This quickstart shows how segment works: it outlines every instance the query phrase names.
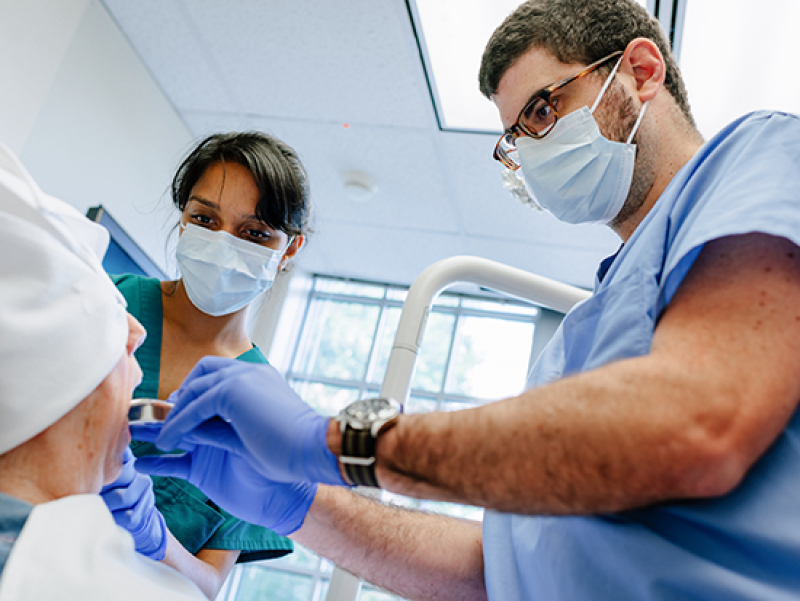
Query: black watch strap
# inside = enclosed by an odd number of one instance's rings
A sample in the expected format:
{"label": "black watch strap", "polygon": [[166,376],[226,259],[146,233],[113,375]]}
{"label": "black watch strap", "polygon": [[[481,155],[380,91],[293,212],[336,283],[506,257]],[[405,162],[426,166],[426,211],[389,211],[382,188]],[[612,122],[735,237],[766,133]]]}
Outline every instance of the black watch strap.
{"label": "black watch strap", "polygon": [[342,438],[342,456],[340,460],[344,464],[345,472],[350,481],[357,486],[364,486],[379,488],[375,474],[375,462],[376,438],[372,436],[368,430],[356,430],[347,425]]}

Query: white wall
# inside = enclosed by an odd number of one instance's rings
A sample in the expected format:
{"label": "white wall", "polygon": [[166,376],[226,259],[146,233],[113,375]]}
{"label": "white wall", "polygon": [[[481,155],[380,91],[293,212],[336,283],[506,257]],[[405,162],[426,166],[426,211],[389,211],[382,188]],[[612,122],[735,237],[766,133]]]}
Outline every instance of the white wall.
{"label": "white wall", "polygon": [[47,1],[43,0],[0,0],[0,79],[3,83],[3,92],[0,96],[0,139],[19,154],[42,106],[77,27],[88,4],[88,0]]}
{"label": "white wall", "polygon": [[193,141],[190,133],[98,0],[0,0],[0,79],[3,91],[0,95],[0,141],[14,149],[45,192],[63,198],[84,213],[88,207],[102,204],[143,249],[171,275],[176,268],[164,241],[177,216],[169,207],[168,188],[174,169]]}

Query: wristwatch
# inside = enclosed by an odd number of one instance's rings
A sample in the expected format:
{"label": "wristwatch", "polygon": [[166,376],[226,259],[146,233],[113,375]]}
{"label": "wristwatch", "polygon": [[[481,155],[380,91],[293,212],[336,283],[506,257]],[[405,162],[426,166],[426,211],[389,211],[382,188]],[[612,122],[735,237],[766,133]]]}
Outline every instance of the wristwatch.
{"label": "wristwatch", "polygon": [[337,417],[340,424],[342,435],[342,453],[338,460],[344,465],[346,475],[353,484],[360,486],[379,487],[375,474],[375,451],[378,436],[395,425],[398,417],[402,412],[402,405],[393,398],[375,398],[357,401],[344,408]]}

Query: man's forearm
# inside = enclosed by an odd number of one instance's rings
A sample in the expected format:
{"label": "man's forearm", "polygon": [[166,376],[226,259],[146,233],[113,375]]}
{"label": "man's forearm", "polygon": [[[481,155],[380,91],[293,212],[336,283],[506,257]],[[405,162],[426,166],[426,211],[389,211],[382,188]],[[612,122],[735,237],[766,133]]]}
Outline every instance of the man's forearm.
{"label": "man's forearm", "polygon": [[315,499],[301,529],[291,535],[292,539],[329,559],[339,566],[380,587],[409,599],[420,600],[484,600],[486,595],[483,573],[482,539],[480,525],[446,517],[385,506],[348,490],[320,485]]}
{"label": "man's forearm", "polygon": [[376,473],[382,487],[401,494],[474,504],[509,512],[533,514],[573,514],[617,511],[673,499],[718,496],[731,490],[786,426],[800,399],[800,317],[795,318],[800,290],[800,251],[787,240],[760,235],[725,238],[707,244],[656,328],[650,354],[621,361],[532,390],[516,398],[458,412],[402,416],[397,425],[378,439]]}
{"label": "man's forearm", "polygon": [[[410,496],[473,504],[501,511],[526,514],[578,514],[617,511],[687,494],[684,483],[703,458],[693,451],[688,440],[678,434],[684,419],[673,421],[653,407],[642,408],[638,415],[624,408],[635,406],[634,395],[641,402],[639,388],[659,388],[653,380],[649,387],[643,383],[642,371],[635,365],[617,365],[610,368],[605,386],[598,374],[587,374],[514,398],[466,411],[406,416],[379,441],[376,472],[382,488]],[[639,381],[628,389],[615,379],[624,380],[629,367]],[[669,376],[665,373],[661,388],[668,385]],[[668,405],[663,397],[652,402]],[[687,415],[686,435],[691,434]]]}

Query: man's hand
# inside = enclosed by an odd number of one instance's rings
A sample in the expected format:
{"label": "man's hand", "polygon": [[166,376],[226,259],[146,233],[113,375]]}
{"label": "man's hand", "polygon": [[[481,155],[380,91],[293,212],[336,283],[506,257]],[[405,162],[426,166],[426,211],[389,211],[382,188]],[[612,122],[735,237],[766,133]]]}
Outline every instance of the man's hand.
{"label": "man's hand", "polygon": [[180,455],[146,456],[136,460],[136,468],[147,473],[181,478],[196,486],[215,502],[240,519],[269,528],[281,535],[287,535],[297,530],[302,524],[316,493],[317,485],[303,482],[286,484],[271,482],[253,469],[248,461],[229,451],[204,445],[197,445],[187,453]]}
{"label": "man's hand", "polygon": [[[186,449],[194,445],[204,445],[231,452],[248,462],[253,470],[269,481],[289,483],[302,482],[346,485],[341,475],[337,459],[325,443],[330,419],[318,414],[299,397],[273,367],[214,357],[205,357],[194,367],[179,390],[169,397],[175,404],[155,442],[162,450]],[[192,451],[197,458],[200,449],[195,446]]]}

